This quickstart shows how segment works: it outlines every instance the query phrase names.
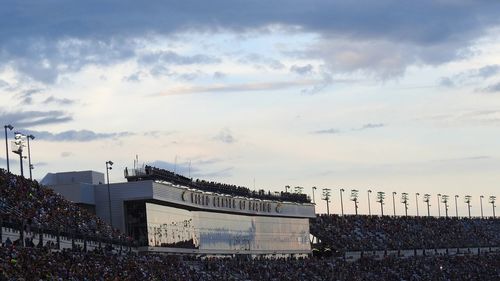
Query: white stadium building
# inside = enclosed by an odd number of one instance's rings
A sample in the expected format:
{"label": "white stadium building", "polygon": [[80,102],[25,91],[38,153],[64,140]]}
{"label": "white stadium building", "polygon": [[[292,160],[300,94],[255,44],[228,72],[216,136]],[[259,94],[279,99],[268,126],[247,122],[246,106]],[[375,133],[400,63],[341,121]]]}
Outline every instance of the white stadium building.
{"label": "white stadium building", "polygon": [[70,172],[47,174],[41,183],[53,189],[68,199],[86,208],[139,242],[138,251],[218,255],[217,254],[283,255],[307,254],[311,252],[309,228],[309,219],[315,217],[315,208],[306,195],[282,192],[251,191],[247,188],[211,182],[190,179],[166,170],[148,166],[138,169],[125,169],[126,182],[106,184],[102,173],[92,171]]}

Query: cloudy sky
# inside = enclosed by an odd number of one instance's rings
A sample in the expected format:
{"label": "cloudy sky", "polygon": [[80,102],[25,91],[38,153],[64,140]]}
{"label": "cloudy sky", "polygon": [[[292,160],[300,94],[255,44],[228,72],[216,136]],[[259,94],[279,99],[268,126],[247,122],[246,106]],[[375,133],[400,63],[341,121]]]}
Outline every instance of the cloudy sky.
{"label": "cloudy sky", "polygon": [[[500,2],[493,0],[435,0],[431,1],[369,0],[361,1],[277,0],[269,1],[231,0],[195,1],[31,1],[5,0],[0,8],[0,121],[37,138],[31,142],[35,178],[40,179],[48,172],[91,169],[104,172],[104,162],[111,159],[116,163],[111,175],[111,181],[123,181],[123,168],[132,166],[137,154],[141,163],[150,163],[195,177],[265,189],[282,190],[285,185],[303,186],[309,194],[312,187],[325,188],[333,188],[333,211],[339,212],[339,188],[361,190],[361,212],[367,212],[366,190],[393,192],[409,192],[411,196],[410,212],[415,213],[414,192],[459,195],[460,212],[465,213],[464,194],[473,195],[473,214],[479,214],[479,195],[499,195],[500,161]],[[12,158],[11,169],[18,174],[19,163]],[[0,153],[0,164],[5,168],[5,153]],[[392,212],[392,204],[388,200],[385,212]],[[485,203],[485,214],[491,214],[491,206]],[[350,202],[346,204],[346,212],[354,212]],[[435,195],[431,212],[437,212]],[[322,212],[326,207],[322,201],[317,209]],[[403,212],[402,204],[398,203],[398,213]],[[373,212],[380,211],[372,201]]]}

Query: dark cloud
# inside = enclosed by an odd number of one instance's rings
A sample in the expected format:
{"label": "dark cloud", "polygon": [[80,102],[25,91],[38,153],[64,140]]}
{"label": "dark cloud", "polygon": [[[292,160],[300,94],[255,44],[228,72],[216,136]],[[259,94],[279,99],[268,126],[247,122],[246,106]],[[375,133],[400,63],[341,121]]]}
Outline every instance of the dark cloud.
{"label": "dark cloud", "polygon": [[223,79],[227,76],[225,75],[227,74],[217,71],[213,73],[213,78],[216,79]]}
{"label": "dark cloud", "polygon": [[182,55],[176,53],[172,51],[159,51],[157,52],[151,53],[144,55],[139,58],[139,62],[147,65],[156,64],[165,65],[163,64],[172,65],[180,65],[203,64],[209,64],[221,62],[218,58],[200,54],[190,56]]}
{"label": "dark cloud", "polygon": [[367,123],[369,124],[364,124],[364,125],[357,129],[355,130],[363,130],[376,128],[380,128],[385,126],[384,124],[380,123]]}
{"label": "dark cloud", "polygon": [[500,65],[494,64],[492,65],[487,65],[482,67],[460,72],[450,77],[442,77],[439,83],[441,86],[448,87],[452,87],[464,85],[470,83],[484,83],[484,80],[495,76],[500,73]]}
{"label": "dark cloud", "polygon": [[310,64],[306,64],[308,65],[301,66],[293,65],[290,69],[291,72],[301,75],[308,75],[312,73],[313,71],[313,66]]}
{"label": "dark cloud", "polygon": [[52,96],[50,96],[44,100],[43,103],[46,104],[52,104],[50,103],[61,105],[70,105],[75,103],[75,101],[67,98],[59,98]]}
{"label": "dark cloud", "polygon": [[236,140],[232,133],[229,129],[226,128],[222,130],[213,138],[216,140],[225,143],[230,144],[236,142]]}
{"label": "dark cloud", "polygon": [[71,156],[72,155],[74,154],[72,152],[64,151],[65,152],[61,152],[61,154],[60,154],[62,158],[66,158]]}
{"label": "dark cloud", "polygon": [[484,78],[488,78],[497,74],[500,73],[500,65],[487,65],[477,70],[477,76]]}
{"label": "dark cloud", "polygon": [[486,87],[487,88],[480,89],[481,92],[490,93],[499,93],[500,91],[500,82],[493,84]]}
{"label": "dark cloud", "polygon": [[[5,0],[0,13],[0,62],[4,65],[10,65],[38,81],[53,83],[62,71],[77,71],[87,64],[107,64],[137,55],[134,50],[144,42],[136,39],[146,39],[158,34],[167,35],[184,31],[212,32],[227,31],[241,33],[259,30],[264,31],[270,26],[280,26],[285,29],[315,33],[326,39],[326,43],[308,50],[307,55],[324,58],[333,71],[372,71],[381,72],[380,77],[390,77],[404,72],[408,64],[421,63],[438,64],[468,55],[467,46],[499,24],[500,1],[483,0],[432,0],[410,1],[388,0],[369,0],[362,3],[350,0],[323,1],[319,0],[234,1],[228,0],[215,0],[201,3],[193,0],[179,1],[150,1],[146,3],[129,0],[88,1],[72,2],[59,0],[49,1],[27,1]],[[203,55],[187,57],[168,52],[158,56],[153,55],[150,59],[176,64],[188,64],[212,59]],[[282,67],[278,62],[275,67]]]}
{"label": "dark cloud", "polygon": [[20,131],[25,134],[30,134],[34,135],[36,139],[41,140],[61,142],[87,142],[96,140],[107,139],[111,139],[131,136],[135,133],[127,132],[98,133],[88,130],[73,130],[65,131],[58,133],[54,133],[46,131],[37,131],[25,129]]}
{"label": "dark cloud", "polygon": [[[385,126],[384,124],[380,123],[367,123],[358,128],[353,128],[346,131],[360,131],[369,129],[380,128]],[[339,129],[331,128],[330,129],[326,129],[314,131],[311,133],[316,134],[340,134],[346,132],[344,131]]]}
{"label": "dark cloud", "polygon": [[4,121],[5,123],[9,123],[16,127],[29,127],[33,126],[51,124],[68,122],[72,120],[72,117],[66,113],[62,111],[22,111],[18,112],[0,112],[0,119]]}
{"label": "dark cloud", "polygon": [[332,128],[328,129],[326,129],[314,131],[313,133],[316,134],[340,134],[341,132],[340,130]]}

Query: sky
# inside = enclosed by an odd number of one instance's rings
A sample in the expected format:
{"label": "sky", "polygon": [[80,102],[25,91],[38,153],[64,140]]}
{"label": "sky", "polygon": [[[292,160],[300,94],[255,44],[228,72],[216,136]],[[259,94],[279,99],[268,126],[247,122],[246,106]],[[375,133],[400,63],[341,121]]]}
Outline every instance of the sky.
{"label": "sky", "polygon": [[[409,214],[416,214],[415,193],[420,193],[418,200],[420,214],[426,213],[421,194],[432,194],[431,215],[437,215],[437,193],[450,195],[450,215],[455,215],[454,195],[458,195],[458,214],[466,215],[465,195],[472,195],[472,215],[480,215],[479,196],[499,195],[500,159],[500,2],[493,0],[432,0],[412,1],[390,0],[288,0],[254,1],[250,0],[176,1],[34,1],[5,0],[0,7],[0,121],[16,128],[7,134],[10,142],[14,131],[35,135],[31,145],[34,179],[41,179],[48,172],[91,170],[105,172],[105,162],[111,160],[115,163],[110,175],[111,182],[123,181],[123,168],[134,166],[134,159],[192,177],[274,191],[284,190],[285,185],[304,187],[304,192],[312,196],[312,187],[317,186],[315,196],[318,212],[326,212],[325,201],[320,201],[322,188],[332,188],[331,211],[340,213],[340,188],[347,190],[343,195],[345,213],[354,213],[353,202],[349,201],[350,189],[359,190],[360,213],[368,213],[368,190],[372,190],[370,211],[378,215],[381,207],[374,201],[377,190],[387,192],[384,213],[393,213],[392,192],[396,192],[396,212],[402,215],[401,192],[410,193]],[[19,173],[19,163],[15,154],[10,153],[12,172]],[[492,215],[491,205],[483,199],[484,215]],[[0,156],[0,166],[6,168],[4,151]]]}

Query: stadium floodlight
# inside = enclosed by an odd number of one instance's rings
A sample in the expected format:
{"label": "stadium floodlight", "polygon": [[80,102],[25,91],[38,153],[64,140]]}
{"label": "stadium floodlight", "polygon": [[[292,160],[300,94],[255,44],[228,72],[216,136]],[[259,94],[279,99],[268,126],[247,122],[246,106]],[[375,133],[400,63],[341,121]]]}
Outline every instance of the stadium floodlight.
{"label": "stadium floodlight", "polygon": [[106,161],[106,168],[107,180],[107,184],[108,200],[109,214],[110,224],[112,228],[113,226],[112,215],[111,200],[110,189],[109,174],[109,170],[111,170],[114,163],[111,161]]}
{"label": "stadium floodlight", "polygon": [[481,218],[484,218],[483,211],[483,205],[482,200],[484,197],[482,194],[480,197],[480,206],[481,214]]}
{"label": "stadium floodlight", "polygon": [[421,194],[417,193],[415,194],[416,202],[416,214],[418,218],[419,215],[419,211],[418,196]]}
{"label": "stadium floodlight", "polygon": [[8,125],[4,125],[5,135],[5,139],[6,153],[7,171],[9,174],[10,170],[9,161],[8,140],[7,129],[12,130],[14,127],[10,124],[6,124]]}
{"label": "stadium floodlight", "polygon": [[442,195],[441,198],[441,202],[444,203],[445,207],[445,215],[447,219],[448,217],[448,209],[449,205],[448,207],[449,196],[447,195]]}
{"label": "stadium floodlight", "polygon": [[340,189],[340,193],[341,209],[341,213],[342,217],[344,215],[343,202],[343,198],[342,194],[345,190],[342,188]]}
{"label": "stadium floodlight", "polygon": [[468,210],[469,218],[471,218],[471,210],[470,212],[471,206],[471,196],[469,195],[465,195],[464,200],[464,201],[467,205],[468,206]]}
{"label": "stadium floodlight", "polygon": [[32,180],[32,171],[34,167],[33,166],[31,161],[30,144],[30,139],[33,140],[36,138],[31,134],[30,134],[26,136],[27,140],[28,148],[28,154],[29,168],[30,180]]}
{"label": "stadium floodlight", "polygon": [[455,195],[454,198],[455,198],[455,202],[456,216],[458,219],[458,213],[457,200],[459,197],[459,195]]}
{"label": "stadium floodlight", "polygon": [[23,166],[23,151],[25,146],[24,141],[25,141],[25,137],[22,133],[18,132],[14,132],[15,137],[13,142],[11,144],[12,148],[12,152],[19,155],[20,159],[20,168],[21,176],[24,177]]}
{"label": "stadium floodlight", "polygon": [[355,189],[351,190],[351,196],[350,200],[354,202],[355,208],[355,213],[357,216],[358,212],[358,203],[359,191]]}
{"label": "stadium floodlight", "polygon": [[384,201],[385,197],[385,192],[379,191],[381,192],[377,192],[377,202],[380,203],[381,207],[381,216],[383,216],[384,215],[383,210]]}
{"label": "stadium floodlight", "polygon": [[401,194],[401,203],[403,203],[405,207],[405,216],[408,216],[408,212],[409,198],[409,194],[405,192]]}
{"label": "stadium floodlight", "polygon": [[397,192],[392,192],[393,206],[393,215],[396,216],[395,201],[395,194],[396,196]]}
{"label": "stadium floodlight", "polygon": [[440,210],[440,200],[441,194],[437,194],[437,198],[438,202],[437,201],[438,213],[438,217],[441,217]]}
{"label": "stadium floodlight", "polygon": [[314,205],[315,203],[315,191],[317,188],[318,187],[314,186],[312,188],[313,202]]}
{"label": "stadium floodlight", "polygon": [[329,205],[331,194],[331,189],[329,188],[323,188],[322,191],[322,195],[323,195],[322,199],[326,201],[327,211],[328,216],[329,214]]}
{"label": "stadium floodlight", "polygon": [[493,204],[492,205],[493,214],[493,218],[495,218],[495,209],[496,205],[495,207],[496,196],[490,196],[489,199],[489,203]]}
{"label": "stadium floodlight", "polygon": [[300,186],[296,186],[294,189],[294,192],[297,194],[302,194],[304,188]]}
{"label": "stadium floodlight", "polygon": [[428,216],[429,218],[430,216],[430,199],[431,195],[429,194],[424,194],[423,199],[423,201],[427,204]]}
{"label": "stadium floodlight", "polygon": [[371,215],[371,210],[370,199],[370,195],[372,192],[373,191],[369,189],[367,192],[368,198],[368,205],[369,215]]}

